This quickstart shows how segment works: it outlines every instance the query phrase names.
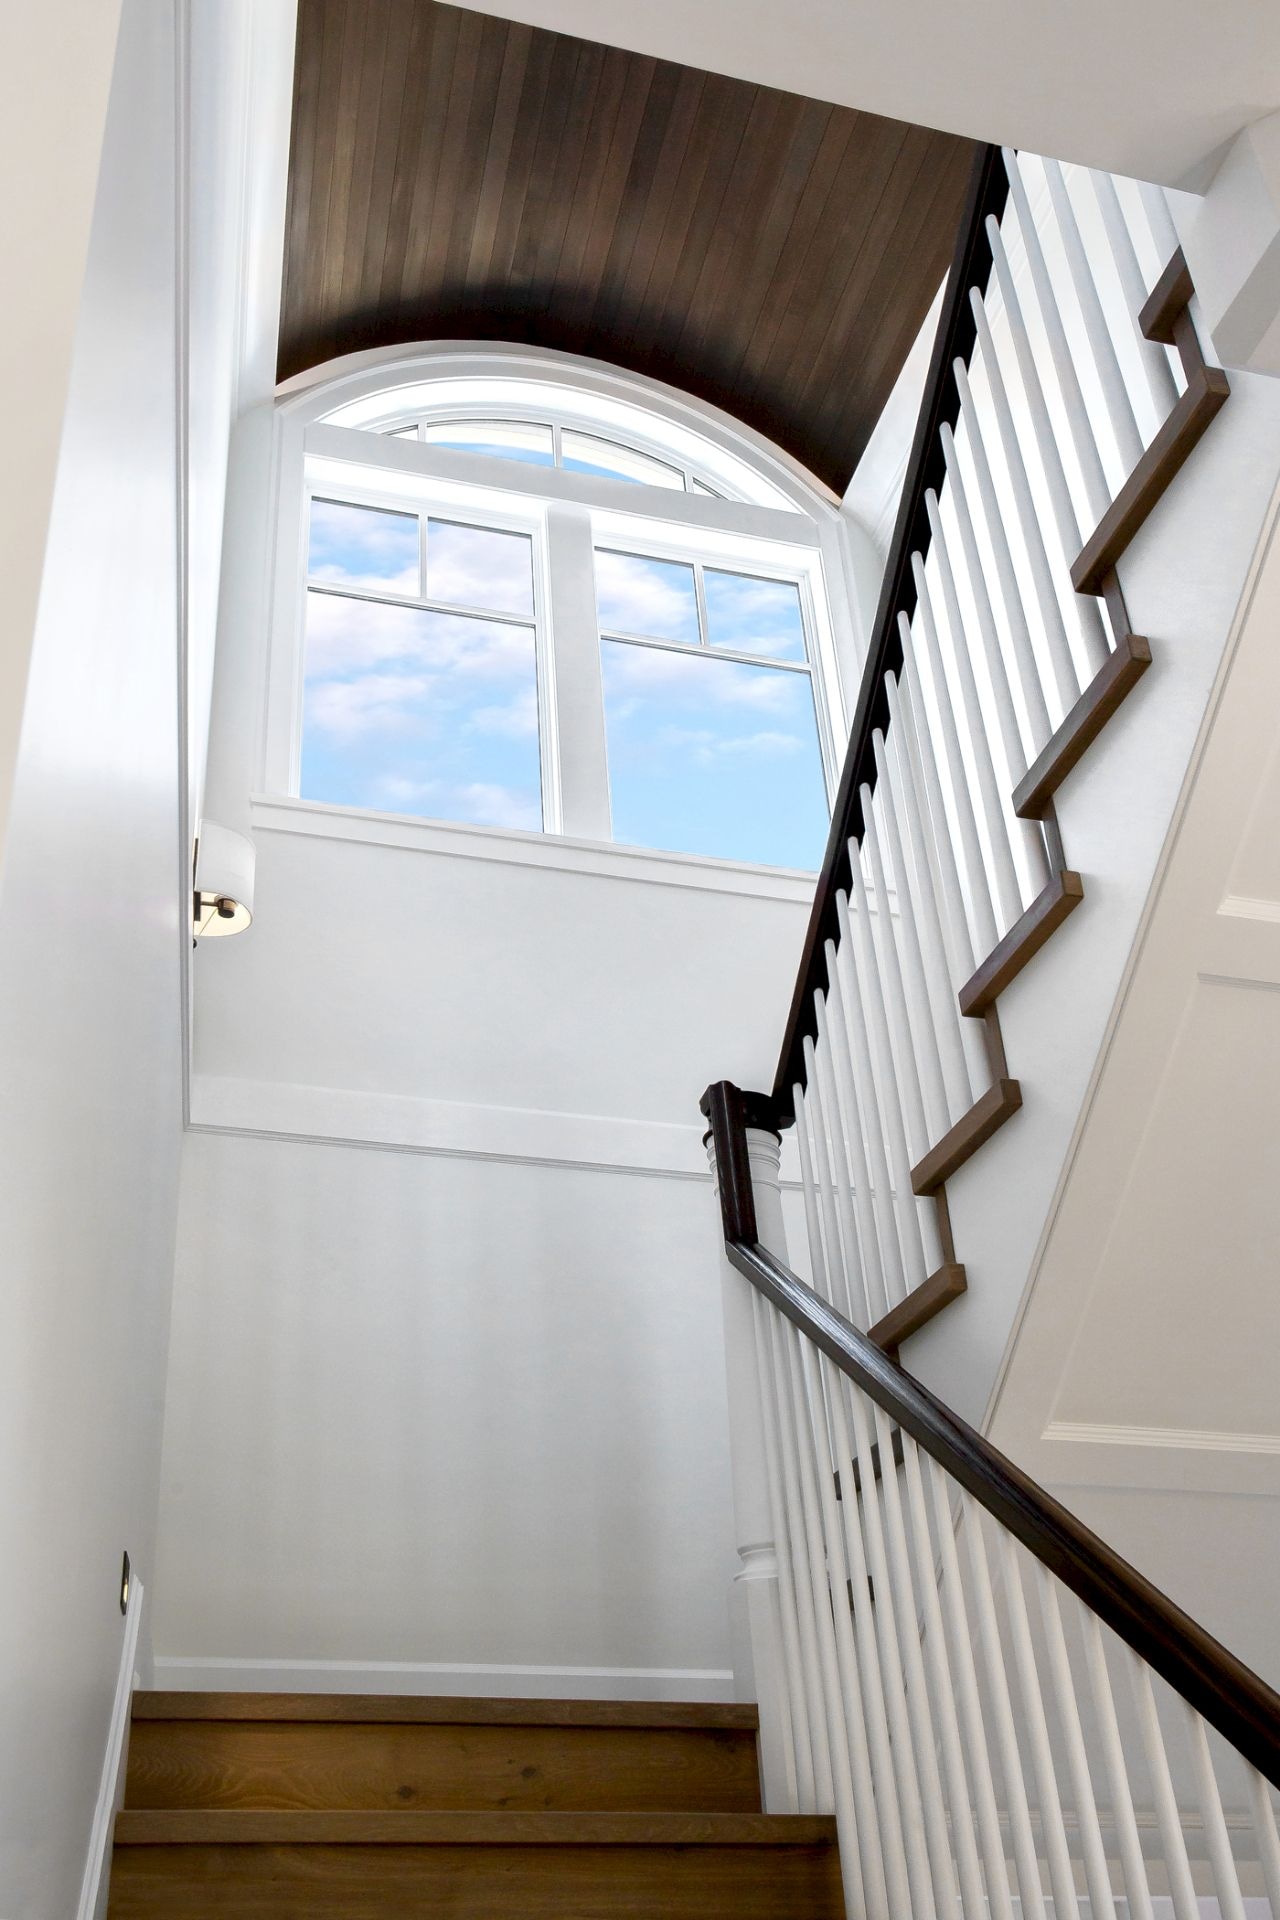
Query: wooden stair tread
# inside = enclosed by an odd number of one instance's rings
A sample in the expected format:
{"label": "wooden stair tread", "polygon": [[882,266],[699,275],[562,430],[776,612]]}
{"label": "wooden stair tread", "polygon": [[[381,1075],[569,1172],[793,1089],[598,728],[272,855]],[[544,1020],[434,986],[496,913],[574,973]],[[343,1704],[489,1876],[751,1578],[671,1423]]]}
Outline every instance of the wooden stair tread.
{"label": "wooden stair tread", "polygon": [[756,1705],[739,1703],[544,1700],[304,1693],[139,1691],[133,1696],[133,1720],[337,1722],[576,1727],[676,1728],[757,1731],[759,1722]]}
{"label": "wooden stair tread", "polygon": [[832,1817],[807,1815],[611,1813],[333,1810],[177,1810],[124,1809],[116,1816],[115,1846],[281,1845],[461,1847],[548,1846],[761,1848],[835,1846],[836,1828]]}

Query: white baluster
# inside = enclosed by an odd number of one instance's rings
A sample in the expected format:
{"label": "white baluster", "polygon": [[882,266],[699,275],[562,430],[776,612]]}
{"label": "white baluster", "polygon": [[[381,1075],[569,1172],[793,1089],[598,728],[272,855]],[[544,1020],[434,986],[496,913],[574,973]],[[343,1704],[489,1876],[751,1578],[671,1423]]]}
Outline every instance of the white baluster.
{"label": "white baluster", "polygon": [[[830,1151],[831,1125],[833,1109],[824,1060],[820,1058],[819,1046],[807,1036],[804,1043],[808,1092],[806,1104],[810,1107],[814,1137],[815,1159],[814,1171],[818,1181],[834,1304],[850,1318],[854,1318],[855,1289],[862,1285],[847,1189],[843,1189],[843,1206],[837,1194]],[[819,1040],[825,1027],[824,1010],[818,1006]],[[815,1003],[822,997],[815,993]]]}
{"label": "white baluster", "polygon": [[776,1398],[773,1381],[772,1344],[768,1318],[773,1310],[759,1293],[752,1289],[755,1343],[768,1492],[778,1564],[779,1609],[788,1705],[791,1718],[798,1812],[811,1812],[817,1809],[813,1740],[806,1669],[799,1637],[799,1609],[794,1577],[795,1544],[793,1523],[785,1500],[780,1459]]}
{"label": "white baluster", "polygon": [[1074,1914],[1076,1895],[1060,1797],[1015,1542],[1012,1536],[998,1527],[997,1539],[1003,1565],[1006,1612],[1023,1710],[1022,1719],[1032,1758],[1043,1841],[1057,1915]]}
{"label": "white baluster", "polygon": [[1079,1711],[1054,1578],[1040,1562],[1035,1563],[1049,1666],[1072,1787],[1092,1914],[1112,1916],[1116,1909]]}
{"label": "white baluster", "polygon": [[958,831],[966,883],[966,901],[971,950],[985,959],[996,943],[996,923],[990,884],[981,848],[970,786],[943,664],[927,577],[918,555],[913,555],[922,647],[916,664],[926,666],[934,694],[934,705],[953,806],[945,817],[948,831],[953,817]]}
{"label": "white baluster", "polygon": [[[796,1138],[801,1174],[801,1188],[810,1258],[811,1284],[822,1297],[843,1310],[844,1303],[836,1300],[830,1291],[832,1254],[824,1233],[818,1180],[811,1138],[808,1091],[797,1086],[795,1102]],[[812,1086],[811,1068],[808,1052],[812,1042],[805,1040],[805,1069]]]}
{"label": "white baluster", "polygon": [[1263,1775],[1249,1763],[1244,1763],[1252,1826],[1257,1844],[1261,1869],[1273,1920],[1280,1916],[1280,1838],[1269,1785]]}
{"label": "white baluster", "polygon": [[[987,221],[997,282],[1000,289],[1032,425],[1033,438],[1049,496],[1066,576],[1082,544],[1082,529],[1071,494],[1017,291],[998,227],[991,218]],[[1086,658],[1094,672],[1105,661],[1109,648],[1097,602],[1092,596],[1074,596],[1073,604]]]}
{"label": "white baluster", "polygon": [[964,1531],[969,1549],[975,1605],[979,1626],[984,1674],[992,1706],[1021,1903],[1022,1920],[1045,1920],[1044,1896],[1030,1814],[1026,1778],[1021,1757],[979,1507],[968,1495],[962,1495]]}
{"label": "white baluster", "polygon": [[1005,147],[1003,157],[1024,250],[1026,254],[1037,307],[1046,334],[1073,445],[1081,471],[1085,492],[1095,525],[1109,506],[1115,489],[1107,481],[1054,288],[1033,216],[1020,163],[1011,149]]}
{"label": "white baluster", "polygon": [[903,1774],[905,1802],[918,1823],[916,1783],[910,1769],[910,1755],[897,1753],[890,1740],[889,1719],[873,1615],[870,1578],[867,1565],[845,1399],[854,1390],[832,1362],[820,1355],[821,1372],[831,1423],[834,1453],[839,1462],[841,1495],[840,1512],[851,1598],[851,1613],[862,1681],[866,1734],[875,1784],[883,1870],[891,1915],[902,1916],[911,1911],[898,1776]]}
{"label": "white baluster", "polygon": [[1094,170],[1089,176],[1102,217],[1118,275],[1126,309],[1131,318],[1140,361],[1149,391],[1154,427],[1158,428],[1176,403],[1177,389],[1166,348],[1145,338],[1139,326],[1139,319],[1148,291],[1138,259],[1132,233],[1123,211],[1114,178],[1108,173]]}
{"label": "white baluster", "polygon": [[947,625],[950,659],[959,687],[982,818],[991,854],[991,868],[998,911],[998,931],[1003,932],[1019,918],[1023,906],[1009,838],[1009,815],[995,770],[988,728],[978,692],[968,640],[962,621],[948,542],[943,531],[937,498],[931,489],[926,494],[926,507],[932,533],[932,554],[937,567]]}
{"label": "white baluster", "polygon": [[956,1703],[957,1690],[952,1678],[938,1588],[946,1573],[935,1574],[933,1547],[917,1443],[903,1433],[904,1471],[920,1598],[920,1628],[916,1643],[923,1646],[928,1669],[930,1694],[935,1705],[962,1908],[968,1920],[984,1920],[986,1904],[971,1811],[970,1796]]}
{"label": "white baluster", "polygon": [[[860,859],[853,861],[853,876],[857,909],[856,932],[864,973],[878,1097],[885,1128],[905,1286],[908,1292],[921,1283],[927,1272],[920,1219],[911,1185],[911,1160],[899,1089],[901,1084],[911,1085],[907,1074],[900,1083],[886,1010],[883,978],[877,956],[893,940],[891,927],[885,928],[880,942],[875,942]],[[877,904],[878,911],[888,920],[888,907],[881,887]],[[905,1035],[899,1039],[898,1057],[904,1050]]]}
{"label": "white baluster", "polygon": [[868,1327],[888,1309],[871,1177],[863,1131],[863,1107],[869,1091],[865,1082],[860,1093],[855,1082],[849,1024],[834,941],[827,940],[825,950],[828,981],[826,1007],[838,1098],[844,1117],[842,1132],[848,1178],[853,1192],[853,1213],[864,1285]]}
{"label": "white baluster", "polygon": [[1139,193],[1153,243],[1163,271],[1180,247],[1179,237],[1169,209],[1167,197],[1163,189],[1154,183],[1140,182]]}
{"label": "white baluster", "polygon": [[[875,909],[875,920],[869,923],[879,960],[878,975],[892,1043],[889,1056],[896,1064],[895,1082],[910,1152],[915,1157],[926,1151],[930,1141],[930,1127],[925,1114],[919,1062],[903,978],[900,944],[904,917],[901,897],[891,904],[871,786],[865,783],[860,790],[863,819],[862,845],[869,902]],[[900,879],[895,869],[895,888]]]}
{"label": "white baluster", "polygon": [[[1006,467],[1027,558],[1034,582],[1036,605],[1045,636],[1049,660],[1060,705],[1059,719],[1073,706],[1080,692],[1080,681],[1070,648],[1060,603],[1003,376],[983,302],[975,288],[971,295],[982,362],[988,383]],[[968,390],[968,379],[963,376],[962,394]]]}
{"label": "white baluster", "polygon": [[1199,1908],[1187,1853],[1180,1815],[1148,1667],[1139,1657],[1126,1648],[1130,1661],[1134,1692],[1160,1832],[1163,1858],[1168,1878],[1175,1920],[1199,1920]]}
{"label": "white baluster", "polygon": [[[944,799],[934,743],[920,681],[914,636],[905,614],[899,616],[904,648],[904,667],[901,700],[902,717],[907,724],[906,738],[918,776],[922,800],[922,824],[937,862],[941,889],[943,935],[946,947],[950,998],[973,972],[975,953],[964,904],[964,889],[956,853],[956,841]],[[924,609],[922,605],[916,613],[923,629]]]}
{"label": "white baluster", "polygon": [[974,1640],[968,1617],[948,1485],[941,1468],[929,1456],[925,1456],[940,1545],[941,1570],[940,1589],[950,1634],[953,1672],[957,1677],[956,1689],[964,1742],[968,1757],[990,1909],[990,1920],[1012,1920],[1012,1900],[991,1762],[983,1719],[974,1654]]}
{"label": "white baluster", "polygon": [[920,926],[924,908],[915,880],[905,862],[900,819],[903,806],[889,762],[883,734],[877,729],[873,736],[873,752],[877,775],[875,805],[896,887],[902,980],[908,1029],[915,1043],[913,1050],[919,1070],[922,1101],[924,1149],[948,1130],[950,1119],[938,1034],[925,972]]}
{"label": "white baluster", "polygon": [[1072,201],[1061,168],[1056,160],[1045,159],[1043,165],[1059,231],[1101,388],[1126,474],[1136,466],[1144,448],[1097,289],[1079,231]]}
{"label": "white baluster", "polygon": [[960,1029],[961,1018],[949,968],[942,922],[940,864],[928,836],[912,717],[906,710],[897,683],[890,677],[886,684],[890,716],[889,743],[897,759],[905,836],[917,880],[920,936],[929,1003],[944,1084],[944,1127],[959,1117],[971,1104],[972,1092]]}
{"label": "white baluster", "polygon": [[1222,1920],[1245,1920],[1245,1908],[1204,1721],[1190,1705],[1184,1702],[1191,1751],[1208,1852],[1212,1866]]}
{"label": "white baluster", "polygon": [[895,1472],[891,1450],[881,1457],[881,1474],[878,1479],[868,1427],[868,1402],[855,1387],[847,1395],[860,1485],[860,1507],[871,1583],[874,1595],[873,1609],[894,1752],[900,1762],[899,1789],[904,1809],[904,1837],[911,1894],[910,1920],[935,1920],[936,1904],[924,1834],[929,1817],[922,1790],[921,1759],[916,1749],[906,1694],[907,1683],[902,1660],[902,1640],[897,1627],[898,1597],[890,1574],[881,1507],[882,1478]]}
{"label": "white baluster", "polygon": [[1131,1792],[1128,1767],[1122,1741],[1100,1623],[1090,1609],[1081,1607],[1079,1611],[1110,1795],[1113,1818],[1125,1880],[1130,1920],[1154,1920],[1150,1888]]}
{"label": "white baluster", "polygon": [[[1048,710],[1040,667],[1034,652],[1022,591],[1013,560],[1004,515],[997,496],[986,446],[986,428],[972,393],[963,361],[955,360],[954,369],[961,401],[960,417],[967,428],[966,443],[974,471],[983,522],[993,554],[999,586],[998,599],[1008,626],[1020,690],[1028,718],[1032,758],[1044,746],[1053,730]],[[1064,628],[1062,644],[1069,654]]]}
{"label": "white baluster", "polygon": [[[866,1140],[870,1164],[873,1201],[886,1310],[902,1298],[907,1290],[895,1197],[887,1154],[888,1127],[883,1113],[876,1071],[872,1056],[868,1007],[869,988],[853,962],[855,945],[847,896],[841,892],[837,897],[838,939],[836,954],[841,998],[847,1014],[855,1077],[866,1122]],[[859,912],[866,913],[865,895]]]}

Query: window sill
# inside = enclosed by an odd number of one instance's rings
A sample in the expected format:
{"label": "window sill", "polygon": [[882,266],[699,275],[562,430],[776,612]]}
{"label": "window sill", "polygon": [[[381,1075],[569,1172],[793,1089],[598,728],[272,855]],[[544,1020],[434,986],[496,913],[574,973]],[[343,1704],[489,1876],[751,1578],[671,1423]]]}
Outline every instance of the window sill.
{"label": "window sill", "polygon": [[570,838],[558,835],[455,824],[334,806],[287,796],[255,795],[251,803],[254,830],[296,835],[512,865],[787,902],[806,908],[812,903],[817,876],[812,873]]}

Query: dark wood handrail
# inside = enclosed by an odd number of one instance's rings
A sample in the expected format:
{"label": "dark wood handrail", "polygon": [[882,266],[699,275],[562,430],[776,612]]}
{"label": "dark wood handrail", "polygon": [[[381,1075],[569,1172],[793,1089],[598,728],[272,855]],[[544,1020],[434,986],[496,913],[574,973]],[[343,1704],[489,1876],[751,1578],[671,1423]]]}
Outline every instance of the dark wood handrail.
{"label": "dark wood handrail", "polygon": [[794,1119],[793,1086],[804,1082],[803,1040],[815,1036],[814,991],[828,986],[824,943],[838,936],[837,894],[851,885],[847,843],[862,833],[861,787],[876,787],[873,734],[889,726],[885,675],[898,673],[904,661],[898,614],[914,615],[917,598],[911,556],[929,548],[927,493],[940,492],[946,474],[940,427],[956,425],[960,404],[953,370],[956,359],[969,362],[977,336],[969,289],[985,286],[993,264],[986,218],[1002,216],[1010,189],[1000,148],[984,145],[976,155],[906,473],[828,839],[777,1068],[773,1096],[782,1125]]}
{"label": "dark wood handrail", "polygon": [[746,1138],[747,1110],[744,1095],[729,1082],[711,1085],[701,1102],[714,1140],[725,1246],[730,1262],[848,1377],[926,1450],[944,1469],[1272,1783],[1280,1786],[1280,1696],[1098,1537],[759,1244]]}

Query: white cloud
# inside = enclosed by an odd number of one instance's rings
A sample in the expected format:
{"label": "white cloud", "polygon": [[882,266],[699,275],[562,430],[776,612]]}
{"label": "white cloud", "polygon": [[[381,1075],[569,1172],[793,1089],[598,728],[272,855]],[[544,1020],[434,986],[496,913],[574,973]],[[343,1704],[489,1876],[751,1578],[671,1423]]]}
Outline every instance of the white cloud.
{"label": "white cloud", "polygon": [[379,731],[403,731],[422,726],[422,716],[413,705],[431,690],[431,679],[395,674],[369,674],[355,680],[322,682],[311,685],[306,696],[306,725],[335,737],[351,738]]}

